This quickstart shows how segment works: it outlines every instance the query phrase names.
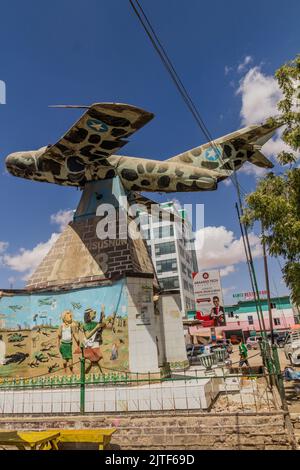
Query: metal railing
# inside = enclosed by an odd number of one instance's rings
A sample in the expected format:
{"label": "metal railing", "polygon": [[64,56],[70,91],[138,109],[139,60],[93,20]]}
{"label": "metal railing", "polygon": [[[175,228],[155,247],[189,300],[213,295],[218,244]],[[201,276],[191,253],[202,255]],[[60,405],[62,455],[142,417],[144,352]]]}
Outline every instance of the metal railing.
{"label": "metal railing", "polygon": [[231,411],[255,412],[262,411],[274,411],[280,407],[280,403],[276,403],[269,385],[270,375],[265,373],[259,374],[245,369],[241,372],[232,374],[226,369],[218,368],[206,371],[195,369],[173,372],[171,377],[160,378],[155,374],[140,374],[126,373],[118,376],[110,371],[106,373],[79,377],[75,376],[65,377],[40,377],[36,379],[17,379],[9,381],[3,381],[0,385],[0,415],[29,415],[103,413],[153,412],[164,411],[174,412],[183,411],[188,412],[216,410],[220,413]]}

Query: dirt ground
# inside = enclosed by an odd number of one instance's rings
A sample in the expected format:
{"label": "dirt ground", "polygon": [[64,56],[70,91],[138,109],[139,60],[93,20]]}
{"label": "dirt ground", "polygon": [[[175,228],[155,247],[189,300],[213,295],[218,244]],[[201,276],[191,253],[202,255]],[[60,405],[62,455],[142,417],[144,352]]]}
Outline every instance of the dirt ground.
{"label": "dirt ground", "polygon": [[[284,381],[285,390],[287,403],[289,407],[290,412],[300,413],[300,389],[298,393],[296,389],[296,382],[292,381]],[[250,350],[248,356],[250,366],[257,366],[262,365],[262,362],[259,350]],[[283,347],[278,349],[281,369],[283,371],[285,368],[290,366],[289,360],[285,356]],[[234,352],[230,356],[230,358],[234,364],[233,365],[237,366],[239,359],[239,353],[238,346],[233,346]],[[296,371],[300,371],[300,367],[292,366]],[[300,382],[299,384],[299,390],[300,388]]]}

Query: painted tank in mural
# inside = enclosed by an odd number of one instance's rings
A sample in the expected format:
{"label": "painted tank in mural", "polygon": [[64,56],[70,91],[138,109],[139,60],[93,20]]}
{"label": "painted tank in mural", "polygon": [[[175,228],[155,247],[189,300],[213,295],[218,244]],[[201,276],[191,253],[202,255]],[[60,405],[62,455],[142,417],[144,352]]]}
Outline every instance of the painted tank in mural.
{"label": "painted tank in mural", "polygon": [[30,294],[4,295],[0,299],[0,378],[9,377],[35,377],[43,375],[79,374],[79,360],[83,352],[86,362],[86,373],[107,373],[111,370],[128,371],[128,317],[126,296],[123,283],[119,281],[113,285],[71,290],[63,292],[35,293]]}
{"label": "painted tank in mural", "polygon": [[152,119],[153,114],[131,105],[110,103],[97,103],[88,107],[87,111],[57,143],[43,147],[38,150],[12,153],[6,159],[7,170],[15,176],[37,181],[84,188],[87,183],[112,178],[118,175],[124,188],[129,191],[188,192],[193,191],[216,190],[219,182],[228,177],[246,162],[250,162],[260,167],[272,168],[273,164],[260,152],[261,147],[266,143],[281,124],[275,123],[267,123],[247,127],[163,161],[136,157],[115,155],[115,153],[127,143],[126,139]]}

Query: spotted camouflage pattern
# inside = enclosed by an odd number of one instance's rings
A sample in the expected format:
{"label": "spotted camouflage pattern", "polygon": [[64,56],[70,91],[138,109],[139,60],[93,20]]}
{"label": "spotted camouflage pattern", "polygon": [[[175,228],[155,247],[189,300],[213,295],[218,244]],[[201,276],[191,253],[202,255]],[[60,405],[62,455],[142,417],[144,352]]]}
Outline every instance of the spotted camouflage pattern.
{"label": "spotted camouflage pattern", "polygon": [[126,156],[114,155],[117,151],[127,143],[126,139],[152,119],[153,114],[133,106],[125,104],[99,103],[92,105],[62,138],[56,144],[47,146],[35,151],[11,153],[6,159],[7,170],[15,176],[37,181],[84,188],[86,183],[119,176],[125,189],[129,191],[178,192],[216,190],[218,182],[226,178],[248,161],[261,167],[272,168],[273,164],[260,152],[260,148],[273,134],[279,125],[270,126],[269,124],[250,126],[183,153],[164,161]]}

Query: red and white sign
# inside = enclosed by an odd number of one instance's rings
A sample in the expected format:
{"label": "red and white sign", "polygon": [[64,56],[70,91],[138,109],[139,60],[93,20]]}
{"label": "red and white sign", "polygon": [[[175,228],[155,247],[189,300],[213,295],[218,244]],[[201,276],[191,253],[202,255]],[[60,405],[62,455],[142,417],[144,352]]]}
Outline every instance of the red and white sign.
{"label": "red and white sign", "polygon": [[196,310],[201,312],[202,316],[207,316],[211,315],[212,309],[216,306],[213,301],[213,298],[216,297],[219,299],[219,306],[223,308],[223,298],[220,278],[220,274],[219,270],[209,270],[200,272],[193,273],[193,279],[195,296],[196,306]]}

